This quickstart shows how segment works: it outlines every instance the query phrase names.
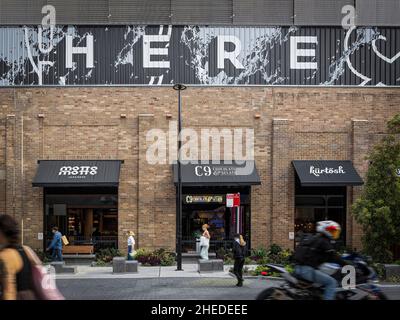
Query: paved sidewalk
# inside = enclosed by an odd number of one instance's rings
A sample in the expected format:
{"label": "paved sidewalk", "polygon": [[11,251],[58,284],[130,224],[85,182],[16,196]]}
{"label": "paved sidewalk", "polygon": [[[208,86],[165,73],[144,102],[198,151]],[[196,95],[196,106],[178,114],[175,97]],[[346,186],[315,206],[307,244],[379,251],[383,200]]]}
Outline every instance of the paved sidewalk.
{"label": "paved sidewalk", "polygon": [[[133,279],[150,278],[224,278],[233,278],[229,271],[234,266],[225,264],[223,272],[219,272],[199,273],[197,264],[182,264],[183,271],[176,271],[176,266],[162,267],[158,266],[154,267],[143,266],[139,266],[138,273],[131,273],[113,274],[112,267],[101,267],[81,266],[77,266],[77,273],[73,274],[57,274],[56,279],[105,279],[110,278],[114,279],[123,278]],[[255,268],[256,266],[252,265],[247,268]]]}
{"label": "paved sidewalk", "polygon": [[253,300],[264,289],[274,284],[274,282],[256,279],[244,280],[244,287],[235,287],[236,280],[232,278],[207,278],[197,277],[173,278],[169,278],[125,279],[120,278],[116,279],[57,279],[57,286],[65,297],[69,300],[150,300],[196,300],[200,299],[209,300]]}

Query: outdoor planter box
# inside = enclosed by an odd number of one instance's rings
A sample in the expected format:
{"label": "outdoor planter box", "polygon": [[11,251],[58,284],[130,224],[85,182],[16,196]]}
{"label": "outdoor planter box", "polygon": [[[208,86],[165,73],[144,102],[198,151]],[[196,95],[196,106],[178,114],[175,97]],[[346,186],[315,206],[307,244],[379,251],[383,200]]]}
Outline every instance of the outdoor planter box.
{"label": "outdoor planter box", "polygon": [[224,271],[224,267],[223,260],[219,259],[208,260],[200,259],[198,261],[198,272],[220,272]]}
{"label": "outdoor planter box", "polygon": [[125,273],[126,271],[126,259],[123,257],[114,257],[113,260],[112,265],[113,263],[113,273]]}
{"label": "outdoor planter box", "polygon": [[137,273],[138,271],[138,261],[134,260],[128,260],[127,262],[126,260],[125,267],[126,267],[125,270],[127,273]]}
{"label": "outdoor planter box", "polygon": [[400,277],[400,265],[394,264],[386,264],[384,265],[385,273],[385,279],[387,280],[392,277]]}
{"label": "outdoor planter box", "polygon": [[75,274],[76,272],[76,267],[72,266],[66,266],[64,261],[60,262],[52,262],[51,261],[50,266],[53,267],[56,273],[56,274],[63,273],[70,273]]}

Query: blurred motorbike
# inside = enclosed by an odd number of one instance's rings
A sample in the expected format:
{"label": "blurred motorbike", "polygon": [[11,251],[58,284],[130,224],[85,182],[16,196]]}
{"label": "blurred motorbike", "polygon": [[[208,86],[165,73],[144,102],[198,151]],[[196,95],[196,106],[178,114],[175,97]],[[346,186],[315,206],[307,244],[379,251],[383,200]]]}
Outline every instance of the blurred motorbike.
{"label": "blurred motorbike", "polygon": [[[270,264],[266,264],[272,271],[280,273],[284,281],[281,285],[268,288],[263,291],[257,296],[256,300],[322,300],[323,294],[323,286],[306,280],[288,272],[282,265]],[[368,258],[364,258],[356,253],[342,255],[342,258],[350,265],[354,266],[356,272],[355,287],[346,289],[339,286],[336,290],[336,300],[387,300],[387,298],[380,288],[376,285],[377,279],[377,275],[373,268],[369,266],[367,262]],[[325,263],[319,266],[319,270],[330,275],[336,279],[340,285],[345,274],[342,273],[342,268],[338,264],[330,263]]]}

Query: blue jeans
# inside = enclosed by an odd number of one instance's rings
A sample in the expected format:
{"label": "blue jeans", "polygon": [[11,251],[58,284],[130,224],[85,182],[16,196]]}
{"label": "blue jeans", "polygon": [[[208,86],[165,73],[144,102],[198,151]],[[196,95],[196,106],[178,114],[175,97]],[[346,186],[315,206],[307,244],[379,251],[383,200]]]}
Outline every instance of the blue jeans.
{"label": "blue jeans", "polygon": [[335,300],[336,289],[338,285],[337,281],[332,277],[320,271],[309,266],[303,265],[295,265],[295,274],[304,279],[316,283],[320,284],[324,286],[324,294],[323,296],[324,300]]}
{"label": "blue jeans", "polygon": [[131,254],[132,252],[132,245],[128,245],[128,249],[127,260],[133,260],[133,258]]}
{"label": "blue jeans", "polygon": [[63,261],[62,253],[62,249],[60,248],[54,248],[52,252],[52,260],[55,261]]}

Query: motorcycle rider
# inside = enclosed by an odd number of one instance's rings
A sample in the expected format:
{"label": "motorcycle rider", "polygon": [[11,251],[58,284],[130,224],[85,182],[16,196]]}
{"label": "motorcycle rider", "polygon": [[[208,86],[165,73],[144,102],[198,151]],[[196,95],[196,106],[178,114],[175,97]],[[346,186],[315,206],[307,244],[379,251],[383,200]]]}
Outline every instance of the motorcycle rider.
{"label": "motorcycle rider", "polygon": [[306,280],[323,285],[324,289],[323,300],[334,300],[335,298],[336,289],[338,285],[337,281],[331,276],[317,269],[323,263],[327,262],[336,263],[343,266],[347,263],[339,257],[332,243],[340,237],[341,228],[339,224],[333,221],[328,220],[326,221],[318,221],[316,229],[317,235],[308,240],[308,243],[300,244],[296,249],[294,255],[294,259],[296,263],[295,270],[295,275]]}

